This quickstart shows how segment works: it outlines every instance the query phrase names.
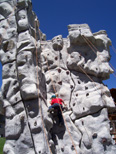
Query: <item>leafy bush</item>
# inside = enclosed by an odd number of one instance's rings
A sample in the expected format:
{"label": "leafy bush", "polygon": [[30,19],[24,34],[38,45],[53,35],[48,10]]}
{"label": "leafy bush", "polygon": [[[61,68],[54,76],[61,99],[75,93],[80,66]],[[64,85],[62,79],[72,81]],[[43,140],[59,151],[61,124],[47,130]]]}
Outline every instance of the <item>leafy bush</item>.
{"label": "leafy bush", "polygon": [[5,142],[5,138],[0,138],[0,154],[3,154],[3,147]]}

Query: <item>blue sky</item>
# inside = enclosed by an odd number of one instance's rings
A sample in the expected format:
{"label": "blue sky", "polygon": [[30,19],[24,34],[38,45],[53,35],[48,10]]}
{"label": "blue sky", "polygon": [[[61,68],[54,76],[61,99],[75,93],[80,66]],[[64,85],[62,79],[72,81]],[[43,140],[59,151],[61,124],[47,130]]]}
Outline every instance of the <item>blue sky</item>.
{"label": "blue sky", "polygon": [[[67,25],[72,24],[80,24],[87,23],[90,27],[93,33],[98,31],[101,30],[106,30],[109,38],[111,39],[112,43],[112,44],[116,49],[116,0],[66,0],[32,0],[33,8],[34,11],[38,17],[38,18],[40,22],[40,27],[41,31],[47,35],[47,39],[49,40],[53,38],[55,36],[61,34],[64,38],[67,37],[68,33]],[[109,79],[104,82],[109,88],[116,88],[116,75],[110,75],[110,79]],[[112,50],[112,47],[110,47],[111,58],[110,62],[116,70],[116,51]],[[1,69],[1,65],[0,68],[0,87],[1,85]]]}

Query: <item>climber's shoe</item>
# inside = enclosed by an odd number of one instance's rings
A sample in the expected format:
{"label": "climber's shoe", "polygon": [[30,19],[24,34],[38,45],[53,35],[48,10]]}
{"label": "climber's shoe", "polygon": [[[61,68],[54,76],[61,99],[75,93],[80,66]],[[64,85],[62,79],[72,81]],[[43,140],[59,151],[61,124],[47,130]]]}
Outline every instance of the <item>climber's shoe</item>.
{"label": "climber's shoe", "polygon": [[51,112],[54,111],[54,108],[50,108],[52,109],[48,109],[47,112]]}

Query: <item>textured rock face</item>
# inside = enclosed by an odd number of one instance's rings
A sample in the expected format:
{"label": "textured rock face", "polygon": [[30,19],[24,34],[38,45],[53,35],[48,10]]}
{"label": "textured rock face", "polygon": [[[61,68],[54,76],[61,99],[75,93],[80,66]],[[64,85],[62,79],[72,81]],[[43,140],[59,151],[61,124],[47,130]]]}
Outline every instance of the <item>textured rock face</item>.
{"label": "textured rock face", "polygon": [[[0,37],[1,41],[0,50],[0,59],[3,66],[2,79],[3,77],[2,90],[0,97],[0,101],[2,101],[5,110],[6,122],[5,130],[6,140],[4,148],[4,154],[37,154],[35,153],[47,154],[51,153],[56,154],[71,154],[75,153],[82,154],[96,154],[101,153],[110,154],[115,154],[116,149],[110,134],[110,127],[107,113],[107,109],[111,109],[115,107],[113,100],[107,87],[103,85],[102,80],[109,78],[109,75],[113,72],[108,63],[110,59],[109,48],[111,42],[104,30],[93,34],[87,24],[79,25],[68,25],[69,34],[67,38],[62,38],[62,35],[56,36],[51,40],[46,42],[45,35],[39,29],[39,23],[37,17],[32,11],[31,0],[0,0]],[[56,115],[52,115],[47,112],[51,95],[55,93],[60,97],[61,97],[67,105],[68,109],[64,111],[63,115],[64,121],[64,125],[60,128],[58,118]]]}

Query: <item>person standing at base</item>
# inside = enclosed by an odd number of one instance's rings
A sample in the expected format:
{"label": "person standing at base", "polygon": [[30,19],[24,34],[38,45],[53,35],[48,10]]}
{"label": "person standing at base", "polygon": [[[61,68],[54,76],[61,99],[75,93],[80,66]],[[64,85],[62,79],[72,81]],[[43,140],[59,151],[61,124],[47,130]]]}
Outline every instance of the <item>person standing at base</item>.
{"label": "person standing at base", "polygon": [[56,95],[52,95],[51,97],[51,101],[50,102],[51,106],[49,107],[48,112],[51,112],[55,109],[59,110],[58,111],[59,124],[62,125],[63,123],[63,119],[62,115],[63,105],[66,106],[66,105],[62,99],[61,98],[57,98]]}

